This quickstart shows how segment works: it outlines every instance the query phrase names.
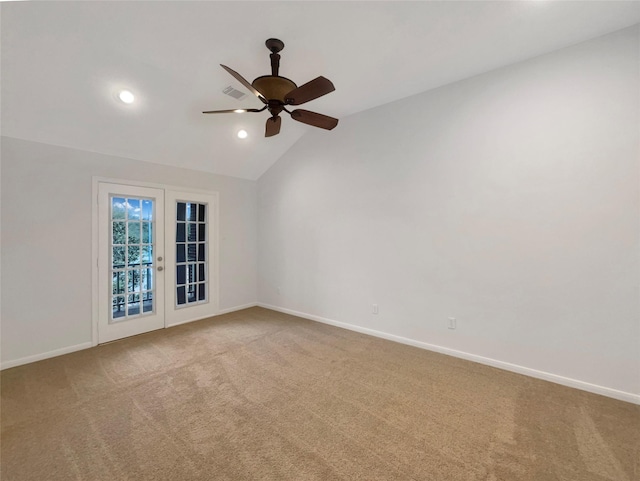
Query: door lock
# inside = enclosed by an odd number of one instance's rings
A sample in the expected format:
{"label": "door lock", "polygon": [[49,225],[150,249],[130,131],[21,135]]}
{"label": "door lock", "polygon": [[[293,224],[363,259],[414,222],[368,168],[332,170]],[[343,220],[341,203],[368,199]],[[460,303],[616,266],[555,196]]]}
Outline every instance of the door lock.
{"label": "door lock", "polygon": [[156,269],[159,271],[163,271],[163,267],[161,266],[160,266]]}

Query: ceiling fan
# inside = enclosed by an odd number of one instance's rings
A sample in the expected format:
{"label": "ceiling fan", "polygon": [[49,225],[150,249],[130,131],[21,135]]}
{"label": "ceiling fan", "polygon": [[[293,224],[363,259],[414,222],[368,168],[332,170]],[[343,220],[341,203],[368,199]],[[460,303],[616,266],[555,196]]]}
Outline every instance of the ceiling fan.
{"label": "ceiling fan", "polygon": [[221,65],[224,69],[256,96],[265,106],[260,109],[232,109],[226,110],[204,111],[204,114],[256,112],[267,110],[272,115],[266,121],[265,137],[270,137],[280,133],[281,121],[280,113],[284,111],[290,115],[294,120],[310,125],[328,130],[333,129],[338,123],[338,119],[314,112],[302,109],[297,109],[290,111],[285,107],[292,105],[300,105],[325,95],[335,90],[333,83],[322,75],[298,87],[294,82],[287,78],[279,76],[280,51],[284,48],[284,43],[280,39],[270,38],[265,43],[270,53],[272,74],[258,77],[251,84],[238,73],[225,65]]}

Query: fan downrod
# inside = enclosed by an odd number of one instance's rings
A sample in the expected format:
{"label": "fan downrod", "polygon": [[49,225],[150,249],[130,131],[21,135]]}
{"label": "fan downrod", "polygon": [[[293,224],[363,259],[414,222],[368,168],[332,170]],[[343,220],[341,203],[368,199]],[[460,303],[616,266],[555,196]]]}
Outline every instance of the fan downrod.
{"label": "fan downrod", "polygon": [[271,52],[275,54],[279,52],[283,49],[285,45],[284,44],[281,40],[275,38],[271,38],[267,40],[266,40],[265,44],[266,46]]}

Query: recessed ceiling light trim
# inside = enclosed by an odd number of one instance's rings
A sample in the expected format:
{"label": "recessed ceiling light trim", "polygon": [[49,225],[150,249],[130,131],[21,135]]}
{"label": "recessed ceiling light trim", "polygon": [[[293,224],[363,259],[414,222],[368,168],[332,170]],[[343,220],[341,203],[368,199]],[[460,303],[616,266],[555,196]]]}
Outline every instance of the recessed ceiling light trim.
{"label": "recessed ceiling light trim", "polygon": [[237,132],[237,134],[238,138],[243,139],[244,139],[248,137],[248,134],[246,130],[242,129]]}

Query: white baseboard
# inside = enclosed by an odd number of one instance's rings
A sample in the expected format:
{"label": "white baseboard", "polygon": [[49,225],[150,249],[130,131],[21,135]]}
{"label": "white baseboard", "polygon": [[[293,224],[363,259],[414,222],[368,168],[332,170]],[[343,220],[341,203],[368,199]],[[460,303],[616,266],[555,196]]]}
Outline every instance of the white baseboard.
{"label": "white baseboard", "polygon": [[[554,374],[481,356],[399,336],[306,313],[263,303],[248,303],[248,304],[220,310],[218,315],[225,314],[257,306],[354,331],[440,353],[521,374],[612,398],[640,405],[640,395],[617,390]],[[0,370],[7,369],[93,347],[92,341],[17,359],[1,362]]]}
{"label": "white baseboard", "polygon": [[[81,350],[90,348],[95,346],[92,341],[87,342],[71,346],[21,358],[18,359],[5,361],[0,364],[0,370],[8,369],[14,367],[66,354]],[[220,310],[216,316],[257,306],[257,303],[249,303],[247,304],[233,307]],[[166,326],[167,327],[174,327],[179,325],[197,321],[212,316],[205,316],[207,317],[193,319],[176,323]]]}
{"label": "white baseboard", "polygon": [[307,319],[331,325],[377,337],[440,353],[521,374],[608,397],[640,405],[640,395],[617,390],[558,375],[473,354],[423,342],[371,329],[289,309],[262,303],[256,304],[261,307]]}
{"label": "white baseboard", "polygon": [[167,325],[166,328],[176,327],[176,326],[214,317],[236,311],[242,310],[248,308],[257,306],[257,303],[250,303],[245,305],[235,306],[230,308],[226,308],[218,311],[217,313],[212,316],[209,315],[201,317],[197,317],[192,319],[181,321],[171,324]]}
{"label": "white baseboard", "polygon": [[253,302],[255,303],[250,303],[246,304],[223,309],[219,310],[218,315],[228,314],[229,313],[249,308],[258,306],[258,302]]}
{"label": "white baseboard", "polygon": [[163,327],[166,329],[178,326],[189,323],[194,322],[211,317],[214,317],[212,316],[207,316],[203,317],[199,317],[191,319],[176,322],[171,324],[167,324],[167,325]]}
{"label": "white baseboard", "polygon": [[50,358],[93,347],[92,341],[83,343],[34,355],[12,360],[2,362],[0,369],[2,370]]}

